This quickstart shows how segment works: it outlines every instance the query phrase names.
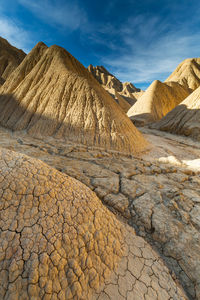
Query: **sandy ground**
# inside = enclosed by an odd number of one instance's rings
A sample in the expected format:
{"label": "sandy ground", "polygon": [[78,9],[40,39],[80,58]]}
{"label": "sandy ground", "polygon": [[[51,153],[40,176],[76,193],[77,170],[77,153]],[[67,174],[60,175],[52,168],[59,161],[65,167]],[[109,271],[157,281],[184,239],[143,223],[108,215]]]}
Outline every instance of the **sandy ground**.
{"label": "sandy ground", "polygon": [[143,133],[145,137],[151,144],[151,148],[149,152],[142,155],[142,158],[149,161],[158,161],[163,163],[167,163],[179,166],[186,167],[191,170],[200,171],[200,142],[194,141],[187,137],[180,136],[160,131],[143,127],[138,129]]}

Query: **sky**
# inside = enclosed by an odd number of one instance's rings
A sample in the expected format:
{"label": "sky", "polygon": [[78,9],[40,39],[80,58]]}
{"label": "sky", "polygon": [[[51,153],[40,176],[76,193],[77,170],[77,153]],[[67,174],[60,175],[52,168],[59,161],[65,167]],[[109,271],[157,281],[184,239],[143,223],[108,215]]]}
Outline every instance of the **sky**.
{"label": "sky", "polygon": [[0,0],[0,36],[4,37],[13,45],[23,50],[27,53],[34,47],[37,42],[42,41],[49,46],[56,44],[65,48],[86,67],[90,64],[97,65],[102,65],[122,81],[129,81],[139,88],[145,89],[156,79],[164,81],[182,60],[191,57],[200,57],[200,0],[194,0],[115,0],[111,1],[107,0],[96,1],[91,0]]}

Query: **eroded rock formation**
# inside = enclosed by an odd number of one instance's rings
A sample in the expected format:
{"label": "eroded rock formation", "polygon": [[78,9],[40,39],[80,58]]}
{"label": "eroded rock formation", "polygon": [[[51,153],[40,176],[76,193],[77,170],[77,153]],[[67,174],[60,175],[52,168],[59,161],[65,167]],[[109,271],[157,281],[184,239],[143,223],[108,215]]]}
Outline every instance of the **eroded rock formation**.
{"label": "eroded rock formation", "polygon": [[190,94],[190,90],[175,82],[167,82],[163,83],[156,79],[149,87],[146,91],[138,100],[129,110],[127,114],[136,126],[140,126],[160,120],[164,116]]}
{"label": "eroded rock formation", "polygon": [[116,78],[115,76],[110,73],[102,66],[98,66],[94,67],[93,65],[89,65],[88,69],[90,73],[91,73],[104,88],[105,90],[109,92],[112,97],[113,97],[123,110],[123,111],[127,112],[129,109],[143,93],[141,90],[136,88],[133,84],[129,82],[125,82],[123,83]]}
{"label": "eroded rock formation", "polygon": [[26,55],[23,51],[16,48],[9,44],[6,40],[1,37],[0,38],[0,85],[2,85],[5,81],[7,78],[13,71],[22,61],[25,57]]}
{"label": "eroded rock formation", "polygon": [[57,46],[48,47],[42,43],[38,43],[19,66],[9,77],[0,90],[0,124],[7,128],[14,130],[26,130],[30,134],[37,137],[52,136],[59,138],[64,138],[85,144],[116,150],[129,153],[135,153],[145,148],[147,143],[128,118],[121,110],[110,95],[106,92],[94,78],[72,55],[62,48]]}
{"label": "eroded rock formation", "polygon": [[180,63],[173,73],[166,79],[164,83],[157,80],[153,82],[147,90],[139,99],[129,110],[127,114],[135,124],[139,125],[139,126],[158,121],[187,97],[188,97],[191,92],[200,86],[200,58],[190,58],[192,59],[187,59]]}
{"label": "eroded rock formation", "polygon": [[161,130],[166,131],[177,134],[188,136],[199,141],[200,141],[200,87],[199,87],[188,97],[176,107],[171,111],[162,119],[157,123],[152,125],[152,127]]}
{"label": "eroded rock formation", "polygon": [[191,59],[187,59],[180,63],[173,73],[167,78],[165,82],[173,81],[179,83],[185,87],[194,90],[200,86],[200,58],[189,58]]}

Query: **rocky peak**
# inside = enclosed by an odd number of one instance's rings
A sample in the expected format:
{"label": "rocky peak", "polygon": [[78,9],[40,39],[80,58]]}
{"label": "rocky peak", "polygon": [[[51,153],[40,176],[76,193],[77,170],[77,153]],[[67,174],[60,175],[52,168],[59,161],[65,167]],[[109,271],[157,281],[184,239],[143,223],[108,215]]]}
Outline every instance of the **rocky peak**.
{"label": "rocky peak", "polygon": [[179,83],[183,85],[183,86],[191,89],[194,90],[200,86],[200,58],[189,58],[180,63],[178,66],[174,71],[166,80],[166,82],[170,81],[174,81]]}
{"label": "rocky peak", "polygon": [[[89,65],[88,70],[96,79],[110,94],[116,101],[125,112],[136,102],[136,100],[140,95],[141,90],[136,88],[132,83],[128,82],[123,83],[112,74],[104,67],[102,66],[98,66],[94,67],[93,65]],[[123,102],[122,100],[123,97]]]}

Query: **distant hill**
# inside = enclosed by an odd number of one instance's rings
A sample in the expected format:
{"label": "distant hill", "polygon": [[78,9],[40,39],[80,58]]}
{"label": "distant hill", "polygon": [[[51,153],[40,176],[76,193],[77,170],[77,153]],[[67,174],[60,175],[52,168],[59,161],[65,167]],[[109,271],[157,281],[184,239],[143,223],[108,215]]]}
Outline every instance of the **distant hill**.
{"label": "distant hill", "polygon": [[97,80],[110,94],[116,101],[125,112],[127,112],[132,105],[137,101],[138,97],[142,95],[143,91],[135,87],[132,83],[128,82],[123,83],[119,80],[113,75],[105,68],[102,66],[98,66],[94,67],[93,65],[89,65],[88,69],[89,71]]}

